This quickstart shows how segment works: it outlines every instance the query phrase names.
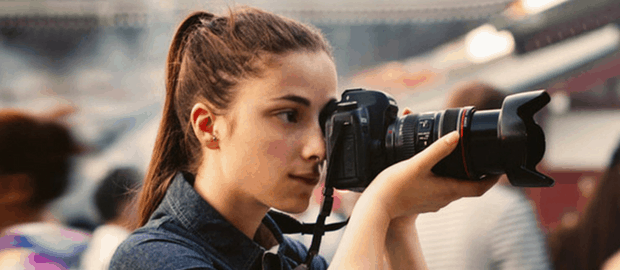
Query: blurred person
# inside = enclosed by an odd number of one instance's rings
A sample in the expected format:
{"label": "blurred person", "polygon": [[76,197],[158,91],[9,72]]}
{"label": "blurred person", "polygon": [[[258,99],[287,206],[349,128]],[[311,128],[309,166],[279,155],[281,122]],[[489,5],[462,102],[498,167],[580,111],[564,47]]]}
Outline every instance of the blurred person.
{"label": "blurred person", "polygon": [[[506,177],[502,177],[499,183],[482,196],[477,198],[463,198],[452,203],[435,213],[421,214],[416,223],[422,250],[430,270],[448,269],[452,270],[517,269],[522,270],[549,269],[549,263],[544,236],[538,224],[536,212],[523,191],[509,184]],[[446,98],[446,108],[453,108],[475,106],[477,110],[500,109],[504,98],[505,94],[483,83],[469,82],[458,86]]]}
{"label": "blurred person", "polygon": [[55,221],[51,221],[47,206],[65,192],[69,183],[69,174],[71,169],[72,157],[81,151],[81,149],[68,128],[62,124],[54,117],[41,117],[10,109],[0,109],[0,217],[0,269],[66,269],[76,267],[90,237],[87,233],[66,227]]}
{"label": "blurred person", "polygon": [[90,243],[81,260],[81,269],[86,270],[107,270],[109,267],[109,263],[117,247],[131,233],[131,222],[135,216],[132,202],[134,191],[140,183],[142,177],[137,169],[132,167],[120,167],[109,172],[96,188],[94,196],[94,202],[103,225],[97,227],[93,233]]}
{"label": "blurred person", "polygon": [[580,269],[592,269],[615,270],[620,269],[620,230],[618,230],[620,222],[620,143],[616,149],[607,168],[597,184],[594,192],[584,211],[579,217],[576,223],[567,226],[562,224],[549,235],[549,246],[552,263],[555,269],[561,270]]}
{"label": "blurred person", "polygon": [[454,87],[454,90],[449,93],[446,99],[446,108],[456,108],[468,106],[475,106],[477,110],[483,110],[500,109],[506,94],[484,83],[475,81],[469,82],[462,83]]}
{"label": "blurred person", "polygon": [[[291,213],[302,213],[307,208],[313,189],[320,180],[319,166],[325,158],[325,143],[319,121],[319,114],[329,102],[337,98],[337,74],[330,47],[320,32],[312,27],[259,9],[246,7],[230,9],[227,15],[216,15],[202,11],[191,14],[180,24],[173,38],[167,61],[166,99],[155,147],[139,199],[139,227],[118,248],[112,259],[111,269],[297,269],[309,254],[305,246],[283,235],[268,211],[272,208]],[[479,196],[496,183],[497,177],[492,177],[480,182],[466,182],[433,174],[430,169],[440,160],[452,152],[459,139],[458,133],[453,132],[438,140],[416,156],[389,167],[379,174],[363,193],[357,203],[330,267],[342,269],[373,269],[382,266],[386,257],[393,269],[426,268],[417,243],[414,221],[419,213],[434,211],[463,196]],[[319,256],[310,261],[310,269],[327,269],[327,262]]]}
{"label": "blurred person", "polygon": [[94,231],[100,224],[94,220],[93,219],[92,217],[86,214],[78,214],[80,215],[68,217],[65,221],[64,223],[68,226],[74,228],[76,228],[89,233],[91,235]]}

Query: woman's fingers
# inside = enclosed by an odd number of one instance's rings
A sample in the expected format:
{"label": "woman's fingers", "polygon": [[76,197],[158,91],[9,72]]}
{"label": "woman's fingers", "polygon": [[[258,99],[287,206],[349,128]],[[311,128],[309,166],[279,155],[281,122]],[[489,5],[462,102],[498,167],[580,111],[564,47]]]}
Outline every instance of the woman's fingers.
{"label": "woman's fingers", "polygon": [[441,177],[443,183],[451,183],[447,184],[451,189],[455,191],[457,199],[464,197],[474,197],[481,196],[498,182],[500,175],[496,176],[492,176],[485,178],[481,180],[465,180],[455,179],[447,177]]}
{"label": "woman's fingers", "polygon": [[501,176],[502,175],[492,175],[494,176],[490,176],[478,181],[471,181],[475,186],[473,189],[473,191],[469,197],[474,196],[480,196],[482,195],[496,184],[499,180]]}
{"label": "woman's fingers", "polygon": [[436,175],[431,170],[436,164],[451,153],[455,148],[459,140],[458,132],[452,132],[436,141],[424,150],[408,160],[394,164],[380,173],[362,195],[374,199],[373,204],[380,205],[392,219],[427,212],[434,212],[444,207],[454,200],[464,197],[481,196],[498,181],[499,176],[490,176],[482,180],[471,181]]}
{"label": "woman's fingers", "polygon": [[455,131],[454,131],[442,137],[424,150],[418,154],[411,159],[418,164],[416,169],[418,170],[430,172],[430,169],[434,166],[440,161],[451,153],[455,148],[459,140],[459,134]]}
{"label": "woman's fingers", "polygon": [[[432,144],[426,149],[414,157],[421,159],[417,161],[419,170],[432,173],[430,170],[440,161],[447,156],[453,151],[459,140],[459,136],[457,132],[453,131]],[[479,180],[461,180],[448,177],[436,177],[439,178],[444,178],[439,181],[446,185],[446,189],[452,189],[452,192],[447,192],[456,196],[456,198],[481,196],[489,189],[498,182],[500,175],[491,175]]]}
{"label": "woman's fingers", "polygon": [[406,115],[410,114],[413,112],[407,107],[405,107],[403,111],[403,116]]}

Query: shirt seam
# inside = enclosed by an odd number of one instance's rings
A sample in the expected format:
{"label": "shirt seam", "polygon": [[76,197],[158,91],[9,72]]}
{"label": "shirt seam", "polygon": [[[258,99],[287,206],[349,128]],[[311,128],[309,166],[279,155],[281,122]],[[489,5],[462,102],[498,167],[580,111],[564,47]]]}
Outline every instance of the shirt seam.
{"label": "shirt seam", "polygon": [[177,201],[167,200],[167,204],[170,208],[173,213],[172,214],[173,217],[177,217],[181,224],[189,230],[191,230],[195,229],[194,227],[188,218],[179,207]]}

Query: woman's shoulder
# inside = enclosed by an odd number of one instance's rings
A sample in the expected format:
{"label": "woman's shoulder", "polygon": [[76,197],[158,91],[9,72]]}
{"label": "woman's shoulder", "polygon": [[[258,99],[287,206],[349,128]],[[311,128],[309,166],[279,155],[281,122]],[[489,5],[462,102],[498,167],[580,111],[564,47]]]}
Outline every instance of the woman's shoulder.
{"label": "woman's shoulder", "polygon": [[307,248],[304,244],[297,240],[289,237],[287,236],[283,236],[283,244],[287,247],[284,251],[288,257],[294,257],[295,259],[300,258],[297,260],[303,260],[308,252]]}
{"label": "woman's shoulder", "polygon": [[[300,262],[304,262],[308,253],[308,248],[304,244],[297,240],[284,235],[283,241],[288,248],[284,250],[285,256],[295,261]],[[317,255],[312,262],[312,269],[327,269],[328,265],[327,261],[321,255]]]}
{"label": "woman's shoulder", "polygon": [[215,269],[213,260],[199,245],[188,238],[168,231],[150,227],[143,227],[134,232],[120,244],[113,256],[112,260],[110,264],[110,269],[146,269],[150,270],[161,269]]}

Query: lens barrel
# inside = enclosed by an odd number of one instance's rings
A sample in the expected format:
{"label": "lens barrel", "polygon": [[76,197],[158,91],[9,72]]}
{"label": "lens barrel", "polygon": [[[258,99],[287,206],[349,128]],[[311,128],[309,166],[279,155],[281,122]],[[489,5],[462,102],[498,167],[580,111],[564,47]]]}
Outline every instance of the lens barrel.
{"label": "lens barrel", "polygon": [[543,90],[511,95],[505,99],[501,109],[476,111],[474,107],[453,108],[442,111],[408,115],[398,118],[387,129],[385,145],[389,162],[395,163],[411,157],[422,151],[436,140],[453,131],[459,132],[460,138],[458,144],[453,152],[434,166],[431,170],[437,174],[461,179],[478,180],[487,175],[497,175],[506,173],[511,183],[515,186],[534,187],[553,186],[554,180],[536,171],[535,167],[543,157],[545,146],[544,132],[533,120],[533,115],[550,101],[548,94]]}
{"label": "lens barrel", "polygon": [[[423,150],[436,140],[453,131],[459,132],[461,138],[455,150],[434,167],[433,171],[437,173],[463,179],[478,179],[482,174],[478,173],[479,170],[475,170],[470,157],[470,131],[475,113],[474,107],[464,107],[435,112],[426,113],[418,115],[408,115],[398,118],[388,129],[388,133],[386,137],[386,148],[389,156],[393,157],[393,162],[398,162],[409,158]],[[495,125],[494,128],[497,129],[497,121],[490,123],[480,124],[476,127],[475,131],[481,131],[481,135],[490,133],[486,128]],[[489,141],[488,136],[478,136],[474,142],[485,142]],[[489,152],[489,150],[485,148],[485,151]],[[487,120],[488,116],[483,119]]]}
{"label": "lens barrel", "polygon": [[453,131],[459,132],[460,139],[452,153],[437,163],[431,170],[436,174],[460,179],[479,180],[488,175],[506,174],[512,186],[529,187],[548,187],[554,185],[554,180],[536,170],[536,166],[541,161],[545,151],[545,139],[543,130],[534,120],[533,115],[550,102],[550,95],[544,90],[532,91],[509,95],[504,100],[500,110],[477,110],[473,107],[464,107],[397,117],[398,107],[394,98],[383,92],[358,88],[345,90],[340,101],[331,102],[320,112],[319,121],[325,135],[328,167],[327,181],[335,188],[354,190],[364,190],[381,171],[393,164],[411,157],[422,151],[440,138]]}

